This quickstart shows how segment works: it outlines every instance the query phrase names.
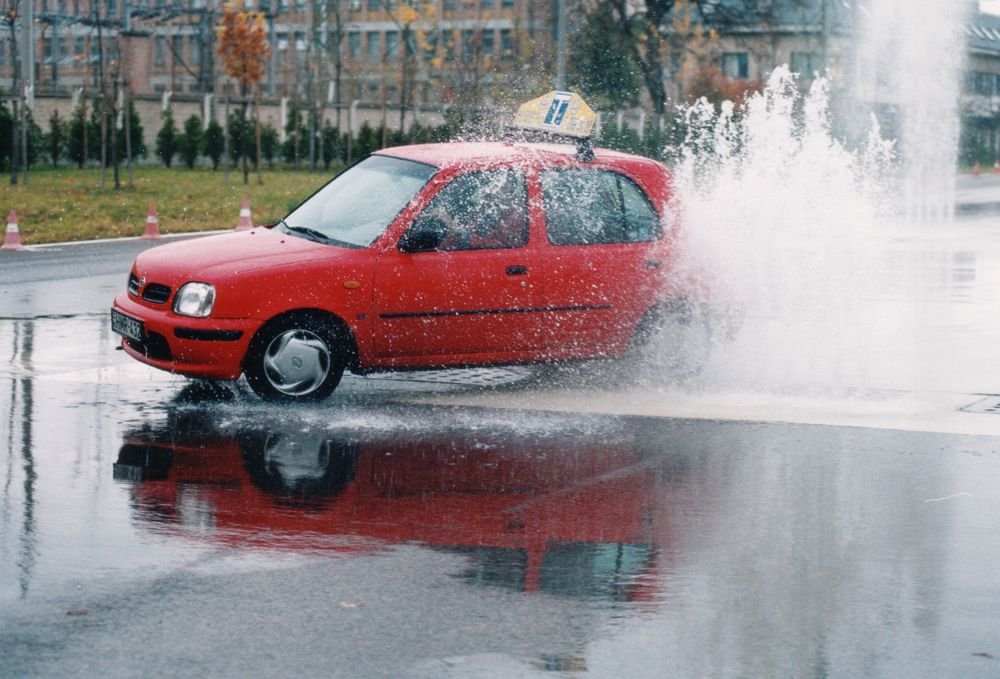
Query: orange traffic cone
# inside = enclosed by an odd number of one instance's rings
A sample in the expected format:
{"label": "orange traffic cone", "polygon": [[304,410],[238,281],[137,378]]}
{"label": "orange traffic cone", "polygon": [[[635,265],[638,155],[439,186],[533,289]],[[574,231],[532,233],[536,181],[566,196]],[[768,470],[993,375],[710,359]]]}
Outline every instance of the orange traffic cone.
{"label": "orange traffic cone", "polygon": [[238,222],[234,230],[249,230],[253,228],[249,199],[244,198],[241,208]]}
{"label": "orange traffic cone", "polygon": [[150,202],[148,209],[143,239],[159,239],[160,237],[158,216],[154,204]]}
{"label": "orange traffic cone", "polygon": [[976,177],[980,176],[981,172],[981,166],[978,160],[974,163],[973,170],[973,175]]}
{"label": "orange traffic cone", "polygon": [[19,250],[23,249],[20,237],[16,214],[15,210],[12,209],[8,215],[4,241],[0,249],[7,250]]}

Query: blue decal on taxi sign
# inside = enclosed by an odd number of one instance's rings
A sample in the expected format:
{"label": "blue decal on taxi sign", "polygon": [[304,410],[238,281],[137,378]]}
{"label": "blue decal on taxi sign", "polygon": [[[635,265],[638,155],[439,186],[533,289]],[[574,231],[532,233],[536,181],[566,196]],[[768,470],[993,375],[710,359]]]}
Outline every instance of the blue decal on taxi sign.
{"label": "blue decal on taxi sign", "polygon": [[588,138],[596,121],[596,114],[578,94],[562,91],[552,91],[545,95],[522,104],[514,119],[514,126],[524,129],[547,131],[578,138]]}

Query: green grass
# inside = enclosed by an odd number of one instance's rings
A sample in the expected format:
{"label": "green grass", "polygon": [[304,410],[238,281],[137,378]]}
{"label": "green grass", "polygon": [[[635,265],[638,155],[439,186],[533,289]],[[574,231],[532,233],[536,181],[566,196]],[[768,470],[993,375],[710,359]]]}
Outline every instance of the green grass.
{"label": "green grass", "polygon": [[114,190],[111,170],[106,171],[106,188],[100,189],[100,169],[32,169],[27,184],[10,185],[8,176],[0,176],[0,219],[5,219],[11,209],[16,210],[21,238],[25,245],[143,235],[149,203],[154,204],[159,217],[160,232],[164,234],[233,228],[237,223],[243,198],[249,198],[254,225],[273,223],[333,176],[324,172],[284,171],[262,173],[263,184],[258,185],[254,173],[245,186],[240,172],[232,171],[227,185],[222,171],[175,169],[159,167],[134,167],[132,187],[127,185],[125,171],[121,170],[121,190]]}

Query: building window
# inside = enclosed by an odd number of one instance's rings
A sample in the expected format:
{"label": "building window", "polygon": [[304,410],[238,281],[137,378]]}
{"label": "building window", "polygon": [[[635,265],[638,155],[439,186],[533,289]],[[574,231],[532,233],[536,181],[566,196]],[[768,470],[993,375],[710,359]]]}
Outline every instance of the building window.
{"label": "building window", "polygon": [[744,52],[726,53],[722,54],[721,64],[723,75],[732,79],[746,79],[749,77],[748,60],[748,54]]}
{"label": "building window", "polygon": [[69,39],[60,37],[56,44],[57,52],[60,64],[67,64],[72,63],[72,55],[66,54],[69,46]]}
{"label": "building window", "polygon": [[375,12],[379,10],[381,6],[381,0],[368,0],[367,4],[367,8],[369,12]]}
{"label": "building window", "polygon": [[195,65],[199,65],[201,62],[201,51],[199,42],[197,36],[191,36],[189,39],[189,46],[190,64]]}
{"label": "building window", "polygon": [[444,11],[454,11],[457,5],[456,0],[443,0],[443,7]]}
{"label": "building window", "polygon": [[514,7],[515,3],[514,0],[501,0],[501,8],[505,9],[509,9]]}
{"label": "building window", "polygon": [[482,55],[491,58],[494,56],[495,46],[495,32],[490,29],[484,29],[482,33],[482,44],[481,51]]}
{"label": "building window", "polygon": [[361,34],[355,30],[348,33],[348,52],[350,59],[356,61],[360,60],[361,48]]}
{"label": "building window", "polygon": [[373,31],[369,31],[367,34],[367,60],[372,63],[380,61],[380,33]]}
{"label": "building window", "polygon": [[475,57],[478,43],[476,39],[475,31],[471,30],[462,30],[462,51],[464,60],[469,61]]}
{"label": "building window", "polygon": [[399,44],[399,33],[395,31],[390,31],[385,34],[386,40],[386,53],[389,60],[394,60],[399,58],[398,50]]}
{"label": "building window", "polygon": [[500,33],[501,59],[508,61],[513,60],[514,56],[514,38],[512,30],[508,29],[502,29]]}
{"label": "building window", "polygon": [[443,43],[445,58],[448,62],[456,60],[455,43],[455,31],[447,30],[443,34]]}
{"label": "building window", "polygon": [[821,71],[820,55],[809,52],[792,52],[790,62],[790,70],[794,73],[798,74],[802,79],[810,80]]}
{"label": "building window", "polygon": [[438,34],[434,32],[432,32],[427,35],[425,42],[423,53],[426,60],[429,60],[433,58],[437,50]]}
{"label": "building window", "polygon": [[972,74],[972,91],[976,94],[980,95],[991,96],[996,93],[995,84],[996,86],[996,79],[994,75],[990,73],[977,72]]}
{"label": "building window", "polygon": [[174,62],[180,64],[184,62],[183,55],[183,37],[179,35],[172,36],[172,55]]}

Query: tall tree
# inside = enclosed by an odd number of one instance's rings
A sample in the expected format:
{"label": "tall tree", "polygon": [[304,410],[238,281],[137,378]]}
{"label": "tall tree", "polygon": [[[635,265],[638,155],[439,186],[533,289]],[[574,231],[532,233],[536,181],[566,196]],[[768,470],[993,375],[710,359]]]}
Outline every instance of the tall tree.
{"label": "tall tree", "polygon": [[625,108],[637,105],[643,84],[639,71],[621,32],[617,29],[616,20],[609,3],[598,3],[586,16],[579,30],[573,34],[571,45],[571,70],[569,74],[570,88],[581,92],[592,106],[612,109]]}
{"label": "tall tree", "polygon": [[772,3],[753,0],[610,0],[599,0],[598,9],[605,12],[622,39],[620,45],[638,68],[655,114],[665,114],[667,104],[667,80],[675,70],[683,68],[683,63],[691,53],[703,52],[714,39],[716,30],[738,25],[752,25],[766,23],[772,19],[775,11]]}
{"label": "tall tree", "polygon": [[[223,7],[223,15],[217,28],[218,42],[218,53],[223,59],[226,73],[239,83],[243,99],[242,114],[245,121],[248,104],[248,97],[252,92],[255,96],[255,133],[258,159],[260,155],[259,98],[260,94],[259,84],[266,70],[267,58],[270,53],[270,47],[267,41],[265,18],[264,13],[240,11],[236,2],[228,2]],[[248,164],[244,146],[242,161],[244,183],[248,184]],[[259,183],[260,181],[259,162],[257,168]]]}

